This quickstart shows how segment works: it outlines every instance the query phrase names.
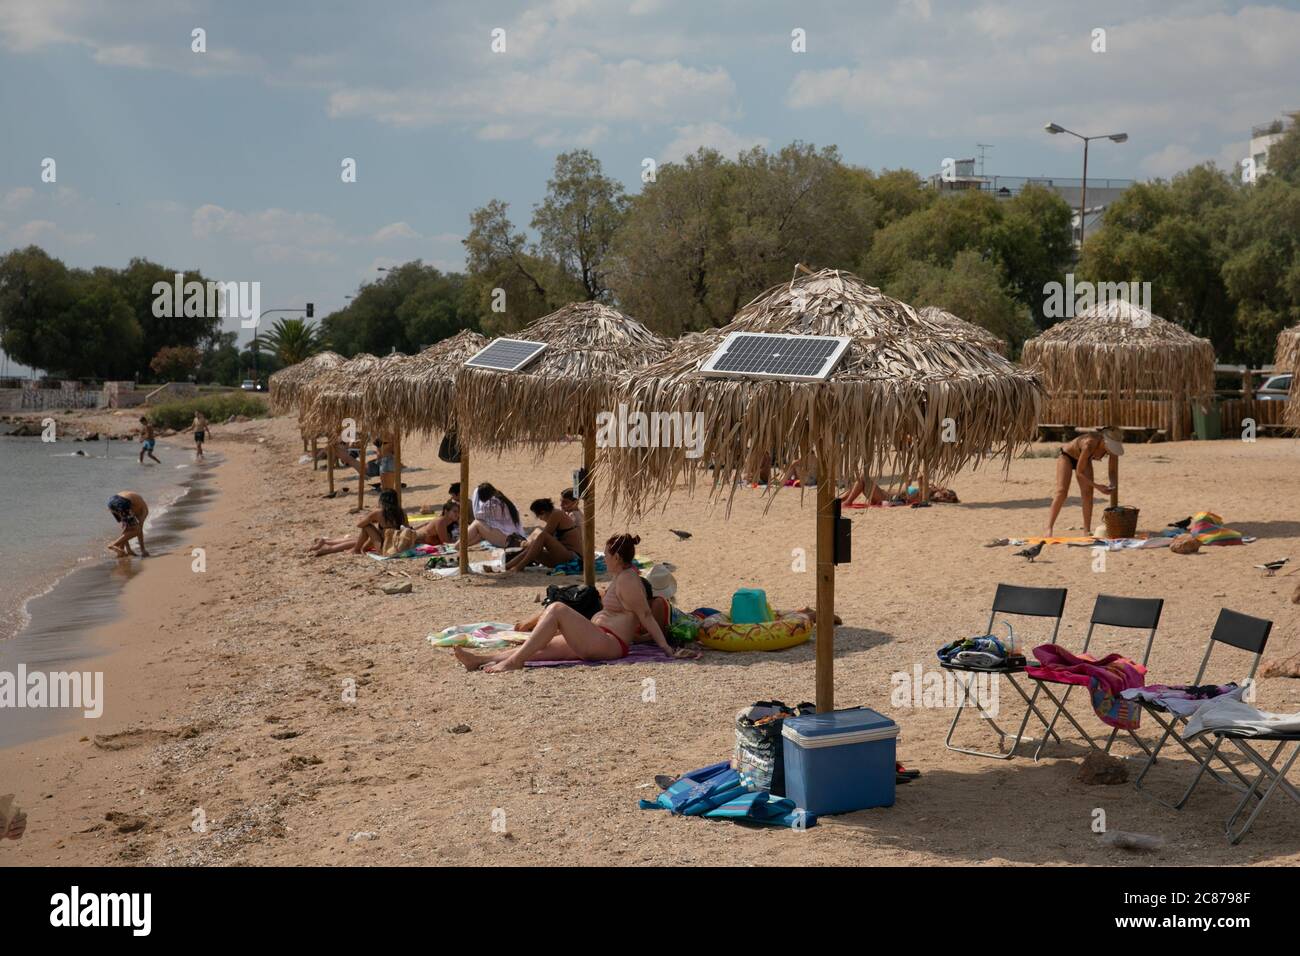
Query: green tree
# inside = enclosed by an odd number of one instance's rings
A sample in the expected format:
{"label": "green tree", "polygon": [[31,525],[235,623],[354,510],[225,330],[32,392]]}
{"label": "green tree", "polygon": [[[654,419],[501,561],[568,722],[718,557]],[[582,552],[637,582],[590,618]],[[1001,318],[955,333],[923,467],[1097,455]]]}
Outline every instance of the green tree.
{"label": "green tree", "polygon": [[286,366],[298,363],[322,350],[325,340],[320,326],[314,323],[309,323],[302,319],[293,318],[276,320],[267,334],[263,336],[267,347]]}
{"label": "green tree", "polygon": [[1267,175],[1246,190],[1246,195],[1226,232],[1226,252],[1220,273],[1227,293],[1235,304],[1232,314],[1233,352],[1255,365],[1272,361],[1278,332],[1300,320],[1300,187],[1279,176]]}
{"label": "green tree", "polygon": [[533,320],[583,296],[582,287],[566,275],[559,263],[545,258],[512,223],[508,214],[508,204],[494,199],[470,214],[471,229],[463,243],[466,249],[468,274],[472,288],[471,294],[481,327],[492,334],[520,328]]}
{"label": "green tree", "polygon": [[607,260],[612,240],[625,215],[627,200],[621,185],[604,174],[600,163],[587,149],[558,154],[545,198],[535,209],[530,225],[539,235],[538,254],[558,264],[567,278],[581,288],[581,294],[588,300],[606,300],[610,297],[607,282]]}
{"label": "green tree", "polygon": [[957,253],[950,265],[942,266],[915,260],[893,278],[885,291],[917,307],[938,306],[965,320],[987,329],[1011,344],[1012,354],[1037,331],[1029,308],[1008,293],[1000,265],[969,248]]}
{"label": "green tree", "polygon": [[202,356],[198,349],[188,346],[163,346],[150,362],[150,368],[161,381],[188,381],[192,376],[196,376],[202,361]]}

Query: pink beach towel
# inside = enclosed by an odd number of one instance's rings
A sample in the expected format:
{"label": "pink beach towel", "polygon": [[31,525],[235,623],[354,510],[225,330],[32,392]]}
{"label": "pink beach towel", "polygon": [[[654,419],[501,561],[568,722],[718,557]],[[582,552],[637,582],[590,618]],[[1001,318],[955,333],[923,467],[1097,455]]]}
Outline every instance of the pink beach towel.
{"label": "pink beach towel", "polygon": [[1123,690],[1145,686],[1146,667],[1117,654],[1111,654],[1099,659],[1086,655],[1076,655],[1055,644],[1045,644],[1034,648],[1033,655],[1039,663],[1026,668],[1026,674],[1032,678],[1054,683],[1088,687],[1093,708],[1099,719],[1110,726],[1125,729],[1138,729],[1142,707],[1134,701],[1125,700],[1121,695]]}

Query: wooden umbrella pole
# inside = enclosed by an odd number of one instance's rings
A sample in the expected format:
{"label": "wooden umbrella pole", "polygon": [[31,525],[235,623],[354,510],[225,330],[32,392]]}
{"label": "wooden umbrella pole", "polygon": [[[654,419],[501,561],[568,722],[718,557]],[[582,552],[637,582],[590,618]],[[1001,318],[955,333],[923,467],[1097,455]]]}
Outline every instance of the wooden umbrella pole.
{"label": "wooden umbrella pole", "polygon": [[395,432],[393,442],[393,449],[395,469],[394,476],[394,489],[397,495],[399,507],[402,507],[402,453],[401,436],[400,432]]}
{"label": "wooden umbrella pole", "polygon": [[327,448],[327,477],[329,493],[332,498],[335,493],[335,487],[334,464],[337,451],[337,444],[331,441]]}
{"label": "wooden umbrella pole", "polygon": [[930,499],[929,490],[928,467],[924,461],[920,466],[919,484],[920,502],[928,502]]}
{"label": "wooden umbrella pole", "polygon": [[[1119,494],[1118,489],[1119,467],[1119,462],[1117,457],[1113,455],[1108,455],[1108,483],[1111,488],[1110,497],[1110,508],[1119,508]],[[1085,529],[1086,532],[1091,533],[1091,529]]]}
{"label": "wooden umbrella pole", "polygon": [[583,437],[583,466],[585,474],[583,493],[583,533],[582,538],[584,583],[589,586],[594,586],[596,578],[595,551],[596,534],[595,529],[595,518],[596,504],[592,474],[595,456],[595,433],[594,426],[589,426],[585,431]]}
{"label": "wooden umbrella pole", "polygon": [[317,470],[317,437],[312,437],[310,444],[310,454],[311,454],[313,473]]}
{"label": "wooden umbrella pole", "polygon": [[816,550],[817,593],[816,598],[816,705],[818,713],[834,710],[834,603],[835,569],[833,561],[835,482],[835,476],[827,465],[828,456],[818,455],[817,483]]}
{"label": "wooden umbrella pole", "polygon": [[370,441],[370,435],[363,434],[359,452],[359,475],[357,509],[359,512],[365,510],[364,498],[366,478],[366,456]]}
{"label": "wooden umbrella pole", "polygon": [[459,446],[460,470],[459,505],[460,517],[459,521],[458,554],[460,575],[469,575],[468,538],[468,529],[474,518],[470,509],[469,472],[468,451],[463,444]]}

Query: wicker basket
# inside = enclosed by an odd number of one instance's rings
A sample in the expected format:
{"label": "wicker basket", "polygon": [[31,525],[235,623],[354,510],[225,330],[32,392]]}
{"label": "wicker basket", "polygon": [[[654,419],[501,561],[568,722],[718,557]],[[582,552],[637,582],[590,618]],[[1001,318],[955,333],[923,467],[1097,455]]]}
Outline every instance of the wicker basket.
{"label": "wicker basket", "polygon": [[1139,509],[1133,507],[1119,506],[1112,508],[1107,508],[1103,513],[1107,539],[1131,538],[1136,536]]}

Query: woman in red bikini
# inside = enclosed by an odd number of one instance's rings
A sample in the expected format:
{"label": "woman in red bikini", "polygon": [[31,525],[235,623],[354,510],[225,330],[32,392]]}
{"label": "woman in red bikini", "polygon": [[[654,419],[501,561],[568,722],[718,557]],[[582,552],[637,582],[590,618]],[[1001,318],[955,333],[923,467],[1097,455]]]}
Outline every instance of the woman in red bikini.
{"label": "woman in red bikini", "polygon": [[523,646],[489,655],[474,654],[460,647],[453,648],[456,658],[468,669],[495,673],[522,668],[528,660],[612,660],[627,656],[631,643],[651,640],[667,655],[677,657],[699,656],[684,648],[675,650],[669,645],[659,624],[652,616],[644,585],[634,562],[636,545],[640,539],[626,533],[610,537],[605,546],[605,560],[612,577],[602,599],[603,608],[589,620],[576,610],[558,602],[548,605]]}

